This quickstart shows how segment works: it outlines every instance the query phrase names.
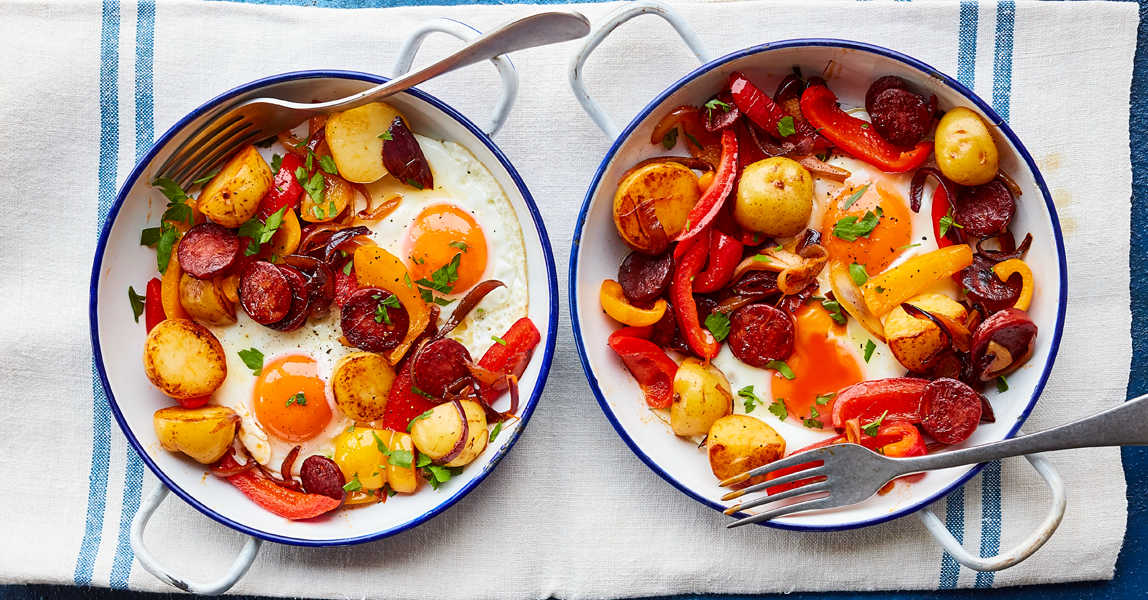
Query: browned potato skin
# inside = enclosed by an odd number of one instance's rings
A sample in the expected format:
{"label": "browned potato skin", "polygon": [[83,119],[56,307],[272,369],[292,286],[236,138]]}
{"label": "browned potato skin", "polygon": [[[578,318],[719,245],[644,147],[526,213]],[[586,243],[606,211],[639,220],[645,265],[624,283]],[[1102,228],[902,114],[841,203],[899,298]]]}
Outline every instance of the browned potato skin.
{"label": "browned potato skin", "polygon": [[380,420],[384,417],[388,398],[395,376],[394,369],[386,359],[379,355],[368,352],[357,352],[344,357],[337,365],[331,380],[332,389],[336,404],[343,414],[356,421],[367,422]]}
{"label": "browned potato skin", "polygon": [[247,146],[229,160],[219,173],[204,186],[203,191],[197,200],[199,210],[214,222],[228,228],[237,228],[254,216],[263,197],[272,188],[274,175],[266,162],[253,146]]}
{"label": "browned potato skin", "polygon": [[231,324],[237,322],[234,304],[226,297],[219,285],[213,280],[199,280],[184,272],[180,280],[179,291],[179,299],[180,303],[187,313],[197,322],[218,326]]}
{"label": "browned potato skin", "polygon": [[175,398],[194,398],[210,395],[223,383],[227,372],[224,350],[216,337],[204,326],[188,319],[168,319],[156,325],[148,335],[144,350],[144,361],[145,373],[150,381],[165,394]]}
{"label": "browned potato skin", "polygon": [[165,450],[173,452],[183,452],[201,464],[210,464],[220,460],[230,447],[239,427],[241,419],[231,408],[211,405],[197,408],[169,407],[157,411],[153,416],[153,424],[158,439]]}
{"label": "browned potato skin", "polygon": [[674,163],[654,163],[636,170],[621,182],[615,196],[613,207],[613,218],[620,236],[629,247],[640,252],[651,253],[655,250],[653,241],[640,223],[635,209],[645,200],[655,201],[655,214],[667,236],[672,239],[684,229],[689,212],[701,197],[697,176],[687,167]]}
{"label": "browned potato skin", "polygon": [[[716,421],[710,428],[706,443],[708,456],[712,472],[720,481],[778,460],[784,455],[786,446],[785,441],[772,427],[756,418],[745,415],[728,415]],[[765,475],[760,475],[738,485],[742,487],[766,481]]]}
{"label": "browned potato skin", "polygon": [[[932,365],[928,358],[945,340],[944,334],[936,324],[926,319],[921,319],[911,316],[902,307],[898,306],[887,315],[884,326],[887,342],[893,354],[902,365],[914,372],[926,372]],[[909,299],[908,303],[925,311],[935,314],[942,314],[958,322],[963,322],[967,317],[967,312],[963,306],[945,295],[931,292],[926,292]]]}

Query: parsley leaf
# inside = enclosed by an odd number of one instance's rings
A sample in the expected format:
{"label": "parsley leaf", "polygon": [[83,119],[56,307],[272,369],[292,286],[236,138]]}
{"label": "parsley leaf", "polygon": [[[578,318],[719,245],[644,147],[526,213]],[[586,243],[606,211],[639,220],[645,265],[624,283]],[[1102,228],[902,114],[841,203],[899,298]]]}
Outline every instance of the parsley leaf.
{"label": "parsley leaf", "polygon": [[778,417],[779,420],[784,421],[788,416],[788,412],[783,398],[776,398],[768,408],[768,411],[772,414]]}
{"label": "parsley leaf", "polygon": [[842,206],[842,210],[847,210],[859,199],[860,199],[871,185],[872,184],[867,184],[855,192],[850,196]]}
{"label": "parsley leaf", "polygon": [[864,266],[853,262],[848,269],[850,276],[855,285],[860,286],[865,284],[869,279]]}
{"label": "parsley leaf", "polygon": [[409,275],[409,272],[404,272],[404,276],[405,284],[408,289],[413,289],[412,282]]}
{"label": "parsley leaf", "polygon": [[864,350],[864,360],[868,364],[876,348],[876,344],[871,339],[867,341]]}
{"label": "parsley leaf", "polygon": [[220,170],[216,168],[216,170],[192,182],[193,185],[200,185],[204,184],[208,182],[212,179],[218,174]]}
{"label": "parsley leaf", "polygon": [[828,401],[834,398],[837,394],[834,392],[829,392],[831,393],[822,394],[815,397],[815,405],[827,405]]}
{"label": "parsley leaf", "polygon": [[386,443],[379,437],[375,431],[372,431],[372,435],[375,439],[377,448],[383,455],[388,456],[390,455],[390,451]]}
{"label": "parsley leaf", "polygon": [[730,321],[727,315],[721,312],[713,312],[706,318],[705,323],[706,328],[714,335],[715,339],[719,342],[723,341],[728,335],[730,331]]}
{"label": "parsley leaf", "polygon": [[496,335],[492,335],[492,340],[504,346],[508,346],[508,342],[502,338]]}
{"label": "parsley leaf", "polygon": [[777,360],[768,362],[765,369],[773,369],[777,371],[788,380],[793,380],[796,376],[792,370],[785,361]]}
{"label": "parsley leaf", "polygon": [[1002,393],[1008,390],[1009,388],[1007,381],[1004,376],[998,376],[996,383],[998,393]]}
{"label": "parsley leaf", "polygon": [[417,462],[415,464],[415,468],[421,468],[430,465],[433,461],[430,457],[420,452],[418,456]]}
{"label": "parsley leaf", "polygon": [[823,428],[823,422],[817,419],[821,416],[815,405],[810,407],[810,415],[802,421],[803,425],[808,428]]}
{"label": "parsley leaf", "polygon": [[277,174],[281,170],[283,159],[283,157],[276,153],[277,154],[273,154],[272,159],[270,166],[273,173]]}
{"label": "parsley leaf", "polygon": [[489,438],[489,442],[492,444],[501,431],[503,426],[503,422],[499,421],[494,427],[491,431]]}
{"label": "parsley leaf", "polygon": [[888,413],[886,409],[878,419],[863,427],[862,430],[865,434],[871,437],[876,437],[878,433],[879,427]]}
{"label": "parsley leaf", "polygon": [[412,452],[407,450],[392,450],[388,456],[388,463],[391,465],[407,469],[412,468],[414,457]]}
{"label": "parsley leaf", "polygon": [[391,133],[389,128],[377,137],[386,141],[392,141],[393,137]]}
{"label": "parsley leaf", "polygon": [[411,178],[406,178],[406,183],[410,186],[418,190],[423,190],[424,186],[420,183],[416,181]]}
{"label": "parsley leaf", "polygon": [[285,406],[289,407],[293,404],[296,404],[300,406],[307,406],[306,398],[303,392],[299,392],[291,397],[286,401]]}
{"label": "parsley leaf", "polygon": [[757,406],[764,404],[764,401],[754,393],[754,385],[750,385],[743,388],[738,391],[738,396],[744,399],[744,407],[747,414],[752,413]]}
{"label": "parsley leaf", "polygon": [[793,135],[796,133],[793,116],[786,116],[781,118],[778,124],[778,132],[782,138]]}
{"label": "parsley leaf", "polygon": [[261,374],[264,363],[264,356],[262,352],[253,347],[249,349],[238,351],[238,355],[245,365],[245,366],[253,371],[253,375],[258,376]]}
{"label": "parsley leaf", "polygon": [[678,135],[678,129],[675,127],[668,131],[664,136],[661,142],[664,148],[668,149],[672,149],[676,144],[677,139]]}
{"label": "parsley leaf", "polygon": [[912,244],[908,244],[904,246],[897,248],[898,251],[903,250],[914,247],[917,247],[921,245],[920,243],[914,243]]}
{"label": "parsley leaf", "polygon": [[347,262],[343,267],[342,270],[344,274],[350,276],[351,272],[354,267],[353,259]]}
{"label": "parsley leaf", "polygon": [[260,221],[257,215],[241,225],[238,231],[239,237],[247,237],[251,239],[251,243],[244,251],[245,256],[253,256],[259,252],[263,244],[269,242],[282,223],[287,207],[284,206],[267,218],[265,223]]}
{"label": "parsley leaf", "polygon": [[462,467],[446,467],[432,464],[428,464],[423,470],[423,472],[433,489],[437,490],[442,484],[448,481],[453,477],[462,473]]}
{"label": "parsley leaf", "polygon": [[[406,429],[408,433],[411,431],[413,424],[417,421],[428,418],[432,415],[433,409],[431,409],[411,419]],[[412,386],[412,391],[428,397],[425,393]]]}
{"label": "parsley leaf", "polygon": [[325,181],[320,173],[316,172],[314,175],[309,177],[307,169],[303,167],[298,167],[295,172],[296,178],[299,183],[311,198],[313,203],[318,204],[322,202]]}
{"label": "parsley leaf", "polygon": [[326,172],[333,175],[338,175],[338,170],[333,158],[329,155],[325,155],[320,158],[320,167]]}
{"label": "parsley leaf", "polygon": [[956,227],[962,229],[965,227],[957,222],[956,224],[951,207],[949,212],[939,220],[939,232],[942,237],[946,236],[951,227]]}
{"label": "parsley leaf", "polygon": [[839,303],[836,300],[822,299],[822,305],[829,313],[831,318],[837,323],[842,325],[846,323],[846,318]]}
{"label": "parsley leaf", "polygon": [[159,178],[152,182],[152,186],[160,189],[164,196],[168,198],[169,202],[176,203],[183,203],[187,198],[186,194],[179,185],[173,180],[169,178]]}
{"label": "parsley leaf", "polygon": [[754,262],[760,262],[769,263],[773,261],[767,256],[762,254],[758,254],[753,257]]}
{"label": "parsley leaf", "polygon": [[843,218],[836,223],[833,230],[833,235],[847,242],[853,242],[859,237],[863,237],[868,238],[873,229],[878,225],[880,214],[876,214],[872,211],[867,211],[860,220],[855,216],[848,216]]}
{"label": "parsley leaf", "polygon": [[156,245],[157,253],[158,272],[165,273],[169,264],[173,248],[180,235],[178,230],[172,225],[165,223],[162,229],[161,235]]}
{"label": "parsley leaf", "polygon": [[449,246],[462,250],[464,252],[468,252],[469,247],[466,243],[457,241],[453,241],[449,243]]}
{"label": "parsley leaf", "polygon": [[712,111],[720,107],[723,111],[728,113],[731,109],[730,105],[715,98],[705,103],[704,107],[707,109],[707,117],[712,118]]}
{"label": "parsley leaf", "polygon": [[141,231],[141,236],[140,245],[145,246],[151,246],[156,244],[160,241],[162,234],[162,227],[153,227],[151,228],[146,228]]}
{"label": "parsley leaf", "polygon": [[699,149],[703,149],[703,147],[697,139],[697,138],[687,132],[683,132],[688,140]]}
{"label": "parsley leaf", "polygon": [[359,491],[363,488],[356,472],[351,481],[344,485],[343,488],[346,491],[350,492]]}
{"label": "parsley leaf", "polygon": [[382,304],[376,306],[374,319],[376,323],[386,322],[384,323],[389,326],[393,325],[386,306]]}
{"label": "parsley leaf", "polygon": [[134,290],[132,286],[129,286],[129,299],[133,311],[135,322],[138,323],[139,318],[144,311],[145,305],[145,296],[137,294]]}
{"label": "parsley leaf", "polygon": [[[434,297],[432,290],[445,295],[452,292],[454,283],[458,280],[458,269],[462,254],[457,252],[449,263],[431,273],[431,279],[422,278],[413,282],[421,287],[420,293],[424,301],[446,306],[454,301]],[[408,287],[410,287],[409,276],[407,278]]]}

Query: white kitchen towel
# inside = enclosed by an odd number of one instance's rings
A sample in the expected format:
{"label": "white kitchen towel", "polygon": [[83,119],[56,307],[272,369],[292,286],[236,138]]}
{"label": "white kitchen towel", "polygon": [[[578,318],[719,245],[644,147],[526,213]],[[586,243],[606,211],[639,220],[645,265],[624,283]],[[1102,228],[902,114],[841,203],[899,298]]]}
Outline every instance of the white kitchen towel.
{"label": "white kitchen towel", "polygon": [[[0,2],[0,195],[9,211],[0,224],[0,302],[8,312],[0,332],[0,458],[0,507],[0,582],[76,583],[160,591],[166,588],[135,563],[125,534],[143,491],[156,485],[110,419],[106,400],[93,379],[87,315],[88,279],[99,225],[129,168],[156,136],[193,108],[235,85],[272,74],[301,69],[345,69],[387,74],[403,36],[424,19],[446,15],[484,29],[521,14],[523,6],[457,6],[351,10],[224,3],[226,2]],[[1125,529],[1127,499],[1118,450],[1066,451],[1050,456],[1068,486],[1068,510],[1057,534],[1028,562],[994,575],[956,568],[914,516],[852,532],[813,534],[754,527],[725,530],[728,519],[679,493],[636,459],[607,422],[589,390],[575,353],[564,296],[560,338],[546,393],[519,444],[484,484],[443,515],[409,532],[355,548],[307,549],[268,544],[234,592],[285,596],[399,598],[598,598],[675,594],[983,587],[1111,578]],[[959,79],[996,107],[1032,151],[1056,200],[1067,246],[1070,297],[1060,359],[1025,430],[1039,430],[1110,406],[1124,399],[1131,352],[1128,265],[1130,197],[1128,102],[1138,19],[1136,4],[1081,2],[775,2],[680,3],[679,10],[717,55],[769,41],[810,36],[854,39],[904,51]],[[522,84],[516,108],[496,140],[517,167],[540,206],[553,242],[563,295],[572,233],[587,184],[609,145],[567,88],[566,70],[574,43],[516,53]],[[685,47],[661,20],[642,18],[624,26],[599,48],[586,69],[589,87],[622,124],[662,89],[696,66]],[[1031,533],[1048,509],[1049,494],[1025,461],[1016,458],[990,468],[936,509],[973,553],[1009,548]],[[146,541],[161,560],[201,582],[221,576],[245,539],[173,498],[153,518]],[[499,89],[494,70],[484,63],[421,86],[478,122],[484,122]],[[427,41],[426,62],[459,46],[445,36]],[[576,6],[594,21],[617,6],[612,3]]]}

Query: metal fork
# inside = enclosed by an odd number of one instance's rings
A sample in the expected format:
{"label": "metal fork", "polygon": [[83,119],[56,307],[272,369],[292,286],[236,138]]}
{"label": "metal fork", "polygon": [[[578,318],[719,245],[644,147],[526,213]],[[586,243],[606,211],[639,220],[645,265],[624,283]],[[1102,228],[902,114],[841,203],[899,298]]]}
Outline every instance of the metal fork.
{"label": "metal fork", "polygon": [[473,40],[451,55],[419,70],[342,99],[319,103],[299,103],[271,98],[258,98],[244,102],[205,124],[178,147],[157,171],[157,177],[168,177],[183,186],[208,172],[242,147],[295,127],[312,117],[343,111],[374,102],[412,87],[439,75],[510,52],[583,38],[591,28],[586,17],[572,10],[546,10],[507,22]]}
{"label": "metal fork", "polygon": [[739,519],[726,526],[732,528],[803,511],[827,509],[859,503],[869,498],[888,482],[904,475],[979,463],[1008,457],[1075,448],[1148,445],[1148,394],[1111,409],[1074,422],[1031,434],[969,448],[910,458],[889,458],[855,444],[839,444],[800,453],[721,481],[720,486],[730,486],[764,474],[795,466],[818,462],[823,464],[750,486],[723,496],[722,501],[731,500],[756,491],[814,478],[818,481],[772,495],[737,504],[724,511],[729,514],[795,497],[813,494],[817,496]]}

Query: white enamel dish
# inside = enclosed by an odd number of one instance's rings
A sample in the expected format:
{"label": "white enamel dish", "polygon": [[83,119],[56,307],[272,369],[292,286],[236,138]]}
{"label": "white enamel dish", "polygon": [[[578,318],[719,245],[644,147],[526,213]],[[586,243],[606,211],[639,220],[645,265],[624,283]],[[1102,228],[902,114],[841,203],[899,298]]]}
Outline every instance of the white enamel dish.
{"label": "white enamel dish", "polygon": [[[528,314],[543,336],[520,383],[522,398],[518,421],[508,422],[496,441],[458,475],[436,491],[425,485],[416,494],[396,496],[385,503],[340,511],[305,521],[287,521],[257,506],[227,481],[207,474],[206,467],[161,449],[153,429],[152,413],[174,402],[154,388],[144,375],[141,358],[146,334],[143,320],[136,324],[125,296],[129,284],[139,289],[156,274],[155,252],[139,245],[140,230],[154,224],[166,200],[149,185],[154,173],[183,138],[231,104],[262,95],[303,102],[339,99],[383,82],[387,78],[357,72],[309,71],[275,76],[240,86],[204,104],[172,127],[134,168],[121,189],[98,241],[91,279],[90,320],[95,364],[115,417],[129,442],[163,484],[145,500],[133,528],[132,545],[145,568],[172,585],[202,594],[222,593],[244,574],[262,540],[302,546],[350,545],[379,539],[410,529],[440,514],[480,484],[517,441],[539,402],[553,356],[557,329],[558,296],[555,266],[544,224],[530,193],[516,171],[487,133],[440,100],[414,89],[387,99],[407,117],[413,131],[430,138],[461,143],[483,163],[505,191],[517,215],[525,242],[529,300]],[[169,489],[208,517],[253,537],[228,576],[212,584],[188,583],[162,566],[142,546],[142,528]],[[455,21],[436,19],[425,24],[409,38],[398,60],[397,75],[406,70],[423,37],[435,30],[470,39],[479,33]],[[517,91],[517,73],[505,56],[493,60],[503,76],[503,96],[486,131],[495,132],[507,116]]]}
{"label": "white enamel dish", "polygon": [[[1030,313],[1040,329],[1034,354],[1024,367],[1008,377],[1009,392],[987,391],[996,415],[995,424],[982,423],[961,448],[1015,436],[1045,386],[1061,337],[1067,293],[1066,263],[1060,227],[1050,195],[1030,155],[1006,123],[985,102],[951,78],[914,59],[883,48],[840,40],[812,39],[783,41],[749,48],[715,59],[673,9],[654,1],[640,1],[619,9],[599,22],[571,64],[570,80],[577,99],[613,142],[587,192],[573,242],[569,269],[571,317],[579,354],[590,385],[608,419],[637,456],[674,487],[718,511],[727,507],[705,455],[694,443],[674,436],[667,425],[647,408],[638,385],[606,342],[618,325],[600,310],[599,287],[604,279],[617,277],[619,263],[629,251],[618,236],[612,218],[612,202],[621,174],[641,160],[666,153],[649,143],[651,130],[666,113],[683,104],[699,106],[728,83],[730,72],[739,71],[769,94],[795,65],[807,73],[820,73],[832,61],[834,65],[827,82],[846,108],[862,104],[867,87],[880,76],[895,75],[938,97],[941,111],[962,105],[980,113],[991,126],[1005,168],[1023,189],[1011,227],[1019,239],[1031,232],[1034,241],[1026,257],[1037,284]],[[584,87],[581,70],[589,53],[622,22],[640,14],[655,14],[670,22],[704,64],[659,94],[623,130],[618,129]],[[764,524],[772,527],[800,531],[833,531],[874,525],[918,511],[941,498],[976,474],[981,465],[928,473],[921,481],[851,507],[785,516]],[[965,554],[936,517],[926,510],[920,514],[950,553],[987,564]],[[1063,512],[1063,503],[1058,501],[1048,522],[1032,539],[1041,540],[1014,551],[1023,559],[1048,538]],[[1030,458],[1058,495],[1059,476],[1037,456]],[[789,439],[790,452],[815,439]]]}

